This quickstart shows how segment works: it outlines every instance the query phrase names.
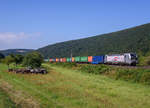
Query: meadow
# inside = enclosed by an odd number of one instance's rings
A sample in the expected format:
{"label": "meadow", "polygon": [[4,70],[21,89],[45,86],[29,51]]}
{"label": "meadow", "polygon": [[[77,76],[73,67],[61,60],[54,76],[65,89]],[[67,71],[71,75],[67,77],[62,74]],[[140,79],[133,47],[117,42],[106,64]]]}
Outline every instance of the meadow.
{"label": "meadow", "polygon": [[0,90],[0,108],[17,108],[18,107],[19,108],[19,106],[16,106],[16,105],[10,98],[6,93],[6,92],[1,89]]}
{"label": "meadow", "polygon": [[[150,108],[150,86],[148,85],[121,80],[116,80],[107,76],[85,72],[75,69],[71,69],[59,66],[48,64],[43,64],[43,66],[47,68],[49,73],[45,75],[37,74],[18,74],[7,72],[7,66],[0,63],[0,97],[2,93],[10,97],[5,101],[13,104],[16,108],[20,107],[25,108]],[[2,96],[0,99],[0,103],[4,100],[6,96]],[[5,108],[5,106],[0,107]]]}

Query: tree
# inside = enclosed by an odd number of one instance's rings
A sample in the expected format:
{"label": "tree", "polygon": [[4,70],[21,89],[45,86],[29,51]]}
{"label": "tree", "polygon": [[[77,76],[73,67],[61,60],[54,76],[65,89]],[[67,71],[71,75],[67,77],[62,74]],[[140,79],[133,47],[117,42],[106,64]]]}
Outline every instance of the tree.
{"label": "tree", "polygon": [[26,67],[27,66],[34,68],[40,67],[43,61],[43,57],[40,53],[36,52],[31,52],[33,53],[28,53],[24,58],[23,63]]}
{"label": "tree", "polygon": [[10,56],[5,57],[5,59],[3,59],[3,61],[7,66],[8,64],[8,68],[9,70],[9,65],[14,62],[14,58],[13,57],[9,55]]}
{"label": "tree", "polygon": [[14,61],[16,65],[17,67],[17,65],[22,63],[23,61],[24,56],[19,54],[18,54],[14,56]]}
{"label": "tree", "polygon": [[1,52],[0,55],[0,59],[3,59],[5,57]]}

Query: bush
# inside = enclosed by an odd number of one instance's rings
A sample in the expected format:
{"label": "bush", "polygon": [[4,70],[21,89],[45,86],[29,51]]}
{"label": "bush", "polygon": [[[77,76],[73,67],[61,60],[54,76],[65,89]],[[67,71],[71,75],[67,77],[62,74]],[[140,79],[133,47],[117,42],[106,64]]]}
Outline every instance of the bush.
{"label": "bush", "polygon": [[9,66],[12,62],[13,64],[15,60],[14,59],[11,55],[10,55],[6,57],[1,61],[8,66],[8,70],[9,68]]}
{"label": "bush", "polygon": [[140,81],[141,82],[147,84],[149,84],[150,86],[150,70],[147,71],[143,73],[141,78]]}
{"label": "bush", "polygon": [[150,65],[150,60],[148,60],[147,63],[147,65]]}
{"label": "bush", "polygon": [[105,73],[109,71],[109,67],[105,65],[82,65],[79,70],[83,71],[84,72],[96,74],[101,74]]}
{"label": "bush", "polygon": [[5,57],[1,52],[0,55],[0,59],[4,59]]}
{"label": "bush", "polygon": [[140,83],[150,84],[150,70],[146,69],[145,70],[143,69],[120,69],[116,71],[116,79],[121,79],[129,81],[128,80],[135,82]]}
{"label": "bush", "polygon": [[43,58],[41,54],[37,52],[31,52],[33,53],[29,53],[24,57],[23,62],[24,65],[29,67],[36,68],[40,67],[43,61]]}
{"label": "bush", "polygon": [[77,67],[77,64],[72,62],[68,63],[66,62],[67,63],[63,62],[55,62],[51,64],[54,65],[65,67],[70,68]]}

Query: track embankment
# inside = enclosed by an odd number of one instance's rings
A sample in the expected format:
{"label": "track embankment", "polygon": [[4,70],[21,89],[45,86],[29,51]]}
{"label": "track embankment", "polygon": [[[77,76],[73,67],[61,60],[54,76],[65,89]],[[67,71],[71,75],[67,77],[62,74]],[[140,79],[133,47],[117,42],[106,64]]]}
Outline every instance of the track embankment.
{"label": "track embankment", "polygon": [[109,65],[109,66],[121,68],[128,68],[131,69],[129,68],[134,69],[150,69],[150,66],[127,66],[115,65]]}

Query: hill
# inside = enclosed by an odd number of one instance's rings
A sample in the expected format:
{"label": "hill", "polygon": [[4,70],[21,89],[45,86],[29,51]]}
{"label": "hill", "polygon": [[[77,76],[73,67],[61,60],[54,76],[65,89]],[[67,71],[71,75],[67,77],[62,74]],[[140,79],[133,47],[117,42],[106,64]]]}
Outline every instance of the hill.
{"label": "hill", "polygon": [[9,49],[5,50],[0,50],[0,53],[4,54],[6,56],[10,54],[25,54],[31,51],[35,51],[32,49]]}
{"label": "hill", "polygon": [[143,25],[127,29],[115,32],[112,33],[99,35],[92,37],[82,39],[74,40],[58,43],[51,45],[38,49],[38,51],[42,53],[43,54],[45,58],[52,57],[70,57],[71,51],[72,49],[73,56],[76,56],[99,55],[111,53],[116,53],[131,52],[135,52],[145,54],[149,51],[150,51],[150,23]]}

